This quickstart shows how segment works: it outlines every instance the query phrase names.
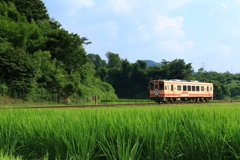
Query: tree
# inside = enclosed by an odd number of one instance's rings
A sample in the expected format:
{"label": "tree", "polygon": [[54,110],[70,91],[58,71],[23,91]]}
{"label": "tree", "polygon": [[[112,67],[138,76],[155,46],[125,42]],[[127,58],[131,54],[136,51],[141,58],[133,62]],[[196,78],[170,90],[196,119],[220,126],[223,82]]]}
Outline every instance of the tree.
{"label": "tree", "polygon": [[90,53],[92,54],[88,54],[87,56],[90,60],[95,66],[95,70],[97,70],[101,67],[103,67],[103,68],[107,66],[107,65],[106,61],[101,59],[101,57],[97,54]]}
{"label": "tree", "polygon": [[163,71],[161,70],[163,70],[161,66],[152,66],[148,67],[147,71],[147,75],[150,81],[151,80],[162,78],[165,77],[161,74],[163,74]]}
{"label": "tree", "polygon": [[226,97],[230,96],[230,91],[228,87],[222,84],[218,81],[214,80],[210,80],[210,83],[213,83],[214,93],[214,99],[224,99]]}
{"label": "tree", "polygon": [[[33,20],[38,20],[49,19],[49,15],[47,14],[47,10],[44,4],[41,0],[11,0],[11,1],[16,7],[19,13],[27,18],[28,22],[31,22]],[[1,0],[4,1],[7,3],[10,1],[8,0]]]}
{"label": "tree", "polygon": [[116,54],[112,52],[107,52],[106,56],[108,60],[107,68],[117,68],[121,66],[121,60],[119,56],[119,54]]}

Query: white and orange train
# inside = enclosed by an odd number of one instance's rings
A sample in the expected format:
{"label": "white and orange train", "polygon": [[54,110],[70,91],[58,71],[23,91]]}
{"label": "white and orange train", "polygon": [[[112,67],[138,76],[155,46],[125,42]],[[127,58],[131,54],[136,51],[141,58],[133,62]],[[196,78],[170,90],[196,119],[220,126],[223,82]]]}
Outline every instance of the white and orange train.
{"label": "white and orange train", "polygon": [[160,80],[151,80],[149,84],[150,96],[150,98],[156,102],[160,103],[161,102],[169,102],[171,103],[175,101],[202,101],[200,102],[206,101],[206,102],[213,99],[213,84],[211,83],[200,82],[191,80],[190,81],[184,80],[172,79],[168,80],[164,80],[158,79]]}

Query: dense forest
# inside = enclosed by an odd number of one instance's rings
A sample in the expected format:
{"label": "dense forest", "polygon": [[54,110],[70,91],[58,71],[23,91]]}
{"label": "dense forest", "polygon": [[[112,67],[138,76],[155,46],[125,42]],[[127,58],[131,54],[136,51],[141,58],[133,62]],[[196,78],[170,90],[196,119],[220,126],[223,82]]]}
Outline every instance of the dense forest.
{"label": "dense forest", "polygon": [[103,60],[97,53],[87,53],[84,47],[86,45],[91,45],[91,43],[87,38],[65,30],[57,20],[51,19],[44,4],[41,0],[2,0],[0,3],[0,98],[7,97],[14,99],[20,99],[26,101],[43,101],[49,98],[56,98],[59,103],[69,103],[76,99],[80,101],[87,99],[91,100],[92,96],[97,95],[99,99],[134,98],[148,98],[148,84],[150,79],[194,79],[207,82],[213,82],[215,90],[215,98],[219,99],[230,98],[240,98],[240,74],[232,74],[228,72],[220,73],[212,71],[208,72],[201,68],[194,75],[191,63],[186,64],[183,59],[176,59],[172,61],[160,60],[161,65],[148,67],[145,60],[139,60],[134,63],[130,63],[127,59],[121,59],[118,53],[110,52],[106,53],[107,61]]}

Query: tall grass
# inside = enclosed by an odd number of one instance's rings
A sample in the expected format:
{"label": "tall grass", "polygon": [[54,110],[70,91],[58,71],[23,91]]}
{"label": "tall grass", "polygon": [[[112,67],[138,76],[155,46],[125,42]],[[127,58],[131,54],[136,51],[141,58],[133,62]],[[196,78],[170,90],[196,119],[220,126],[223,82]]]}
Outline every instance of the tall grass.
{"label": "tall grass", "polygon": [[148,159],[152,160],[167,159],[205,159],[239,159],[240,153],[240,122],[239,109],[236,104],[228,104],[224,107],[222,103],[201,105],[174,105],[171,107],[147,107],[129,108],[125,107],[89,109],[50,109],[38,110],[34,109],[24,110],[0,110],[0,157],[14,157],[17,159],[48,159],[101,160],[143,160]]}

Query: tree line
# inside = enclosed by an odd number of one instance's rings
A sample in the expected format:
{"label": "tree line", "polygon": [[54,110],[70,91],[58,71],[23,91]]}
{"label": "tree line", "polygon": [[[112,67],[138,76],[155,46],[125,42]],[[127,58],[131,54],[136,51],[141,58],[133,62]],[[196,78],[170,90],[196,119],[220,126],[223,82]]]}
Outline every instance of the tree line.
{"label": "tree line", "polygon": [[145,98],[149,96],[149,92],[147,88],[150,80],[157,79],[176,79],[193,80],[197,80],[203,82],[210,82],[214,84],[214,99],[234,98],[238,98],[240,93],[240,74],[232,74],[228,72],[220,73],[213,71],[206,72],[202,67],[195,73],[191,63],[187,63],[182,59],[176,59],[172,61],[167,61],[163,59],[160,66],[153,66],[147,67],[147,64],[145,60],[138,60],[134,63],[130,63],[127,59],[121,59],[118,53],[108,52],[106,54],[107,62],[101,58],[98,54],[89,54],[87,55],[94,65],[96,71],[95,76],[108,83],[112,85],[116,92],[119,98]]}
{"label": "tree line", "polygon": [[147,67],[146,61],[142,60],[138,60],[134,63],[130,63],[127,59],[121,59],[118,53],[108,52],[106,54],[107,61],[103,60],[98,54],[92,53],[87,53],[84,47],[92,43],[85,37],[80,37],[78,34],[70,33],[61,26],[60,22],[50,18],[44,3],[40,0],[5,0],[0,2],[0,93],[1,97],[7,96],[28,101],[39,101],[39,96],[52,95],[58,95],[58,98],[67,103],[74,97],[81,99],[95,95],[100,99],[108,98],[112,99],[117,98],[149,98],[148,84],[151,79],[194,79],[207,82],[213,82],[215,90],[215,98],[237,97],[240,90],[239,82],[240,78],[239,74],[234,75],[228,72],[225,73],[209,72],[200,69],[195,75],[191,63],[187,63],[182,59],[176,59],[172,61],[161,60],[161,66],[155,66]]}

